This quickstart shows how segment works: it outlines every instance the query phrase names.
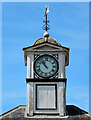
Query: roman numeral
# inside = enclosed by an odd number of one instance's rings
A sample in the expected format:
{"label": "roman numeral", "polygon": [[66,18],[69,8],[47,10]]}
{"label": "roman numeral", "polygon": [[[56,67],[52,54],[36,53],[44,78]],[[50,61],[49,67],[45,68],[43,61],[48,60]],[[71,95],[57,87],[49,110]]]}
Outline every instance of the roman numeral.
{"label": "roman numeral", "polygon": [[46,56],[45,61],[48,61],[48,57],[47,58]]}
{"label": "roman numeral", "polygon": [[47,76],[47,73],[45,73],[45,76]]}
{"label": "roman numeral", "polygon": [[50,71],[54,72],[56,70],[53,69]]}
{"label": "roman numeral", "polygon": [[37,70],[37,72],[40,72],[41,71],[39,67]]}
{"label": "roman numeral", "polygon": [[56,67],[56,64],[53,64],[53,67]]}
{"label": "roman numeral", "polygon": [[56,66],[53,66],[52,70],[53,69],[55,72]]}
{"label": "roman numeral", "polygon": [[55,62],[52,62],[53,65],[55,65]]}

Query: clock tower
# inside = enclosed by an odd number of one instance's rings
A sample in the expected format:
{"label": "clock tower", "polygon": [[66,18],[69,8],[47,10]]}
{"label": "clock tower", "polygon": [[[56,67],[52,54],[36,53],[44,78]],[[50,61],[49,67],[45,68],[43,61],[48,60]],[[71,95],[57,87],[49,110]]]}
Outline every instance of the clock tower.
{"label": "clock tower", "polygon": [[0,119],[3,120],[29,120],[54,120],[91,120],[91,114],[81,109],[76,106],[72,105],[66,105],[66,85],[67,79],[65,73],[65,67],[69,65],[69,48],[63,46],[59,43],[53,38],[49,38],[48,30],[50,28],[48,24],[47,15],[49,11],[49,10],[46,6],[46,11],[44,16],[46,19],[43,28],[45,30],[44,37],[42,38],[40,38],[34,42],[34,44],[28,47],[23,48],[25,61],[25,66],[27,66],[27,76],[26,80],[27,86],[27,105],[20,105],[0,115]]}
{"label": "clock tower", "polygon": [[27,65],[27,76],[26,80],[27,84],[27,106],[26,113],[27,116],[42,115],[52,115],[65,116],[66,114],[66,82],[67,80],[65,74],[65,67],[68,66],[69,62],[69,48],[65,47],[64,47],[54,39],[53,38],[49,38],[49,35],[47,31],[49,28],[47,17],[48,12],[48,8],[46,6],[45,18],[46,16],[45,24],[43,27],[44,30],[45,28],[44,38],[41,38],[35,41],[35,43],[31,46],[24,48],[23,47],[25,62],[26,67]]}

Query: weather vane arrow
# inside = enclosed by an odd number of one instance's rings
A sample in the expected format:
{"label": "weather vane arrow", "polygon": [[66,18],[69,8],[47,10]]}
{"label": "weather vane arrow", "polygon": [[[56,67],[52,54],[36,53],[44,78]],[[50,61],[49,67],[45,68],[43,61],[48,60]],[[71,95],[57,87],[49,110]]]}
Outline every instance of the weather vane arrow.
{"label": "weather vane arrow", "polygon": [[47,14],[49,13],[49,6],[48,9],[46,4],[46,11],[44,17],[48,15]]}

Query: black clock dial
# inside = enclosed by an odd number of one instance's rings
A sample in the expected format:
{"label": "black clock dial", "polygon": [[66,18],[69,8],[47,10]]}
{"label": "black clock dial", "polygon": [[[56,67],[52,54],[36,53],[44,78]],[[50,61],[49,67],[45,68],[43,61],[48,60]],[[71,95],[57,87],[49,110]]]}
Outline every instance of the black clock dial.
{"label": "black clock dial", "polygon": [[40,56],[35,60],[34,65],[34,70],[37,75],[44,78],[48,78],[53,76],[57,73],[58,69],[58,62],[53,56],[49,55],[42,55]]}

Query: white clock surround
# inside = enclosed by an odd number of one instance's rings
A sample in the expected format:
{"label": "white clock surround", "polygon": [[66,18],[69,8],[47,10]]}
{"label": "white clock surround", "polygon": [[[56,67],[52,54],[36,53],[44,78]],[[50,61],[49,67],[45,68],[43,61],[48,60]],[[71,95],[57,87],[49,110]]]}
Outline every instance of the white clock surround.
{"label": "white clock surround", "polygon": [[[66,115],[66,84],[65,69],[65,65],[66,67],[69,63],[69,48],[64,47],[60,45],[56,45],[49,42],[44,42],[41,44],[39,44],[25,48],[23,48],[24,52],[25,60],[25,64],[27,67],[27,109],[26,111],[28,116],[48,114],[53,114],[57,115],[62,116]],[[34,78],[35,73],[34,72],[34,59],[35,54],[38,55],[45,55],[43,54],[52,55],[58,55],[58,57],[59,69],[56,77],[54,78],[44,79],[38,78]]]}

